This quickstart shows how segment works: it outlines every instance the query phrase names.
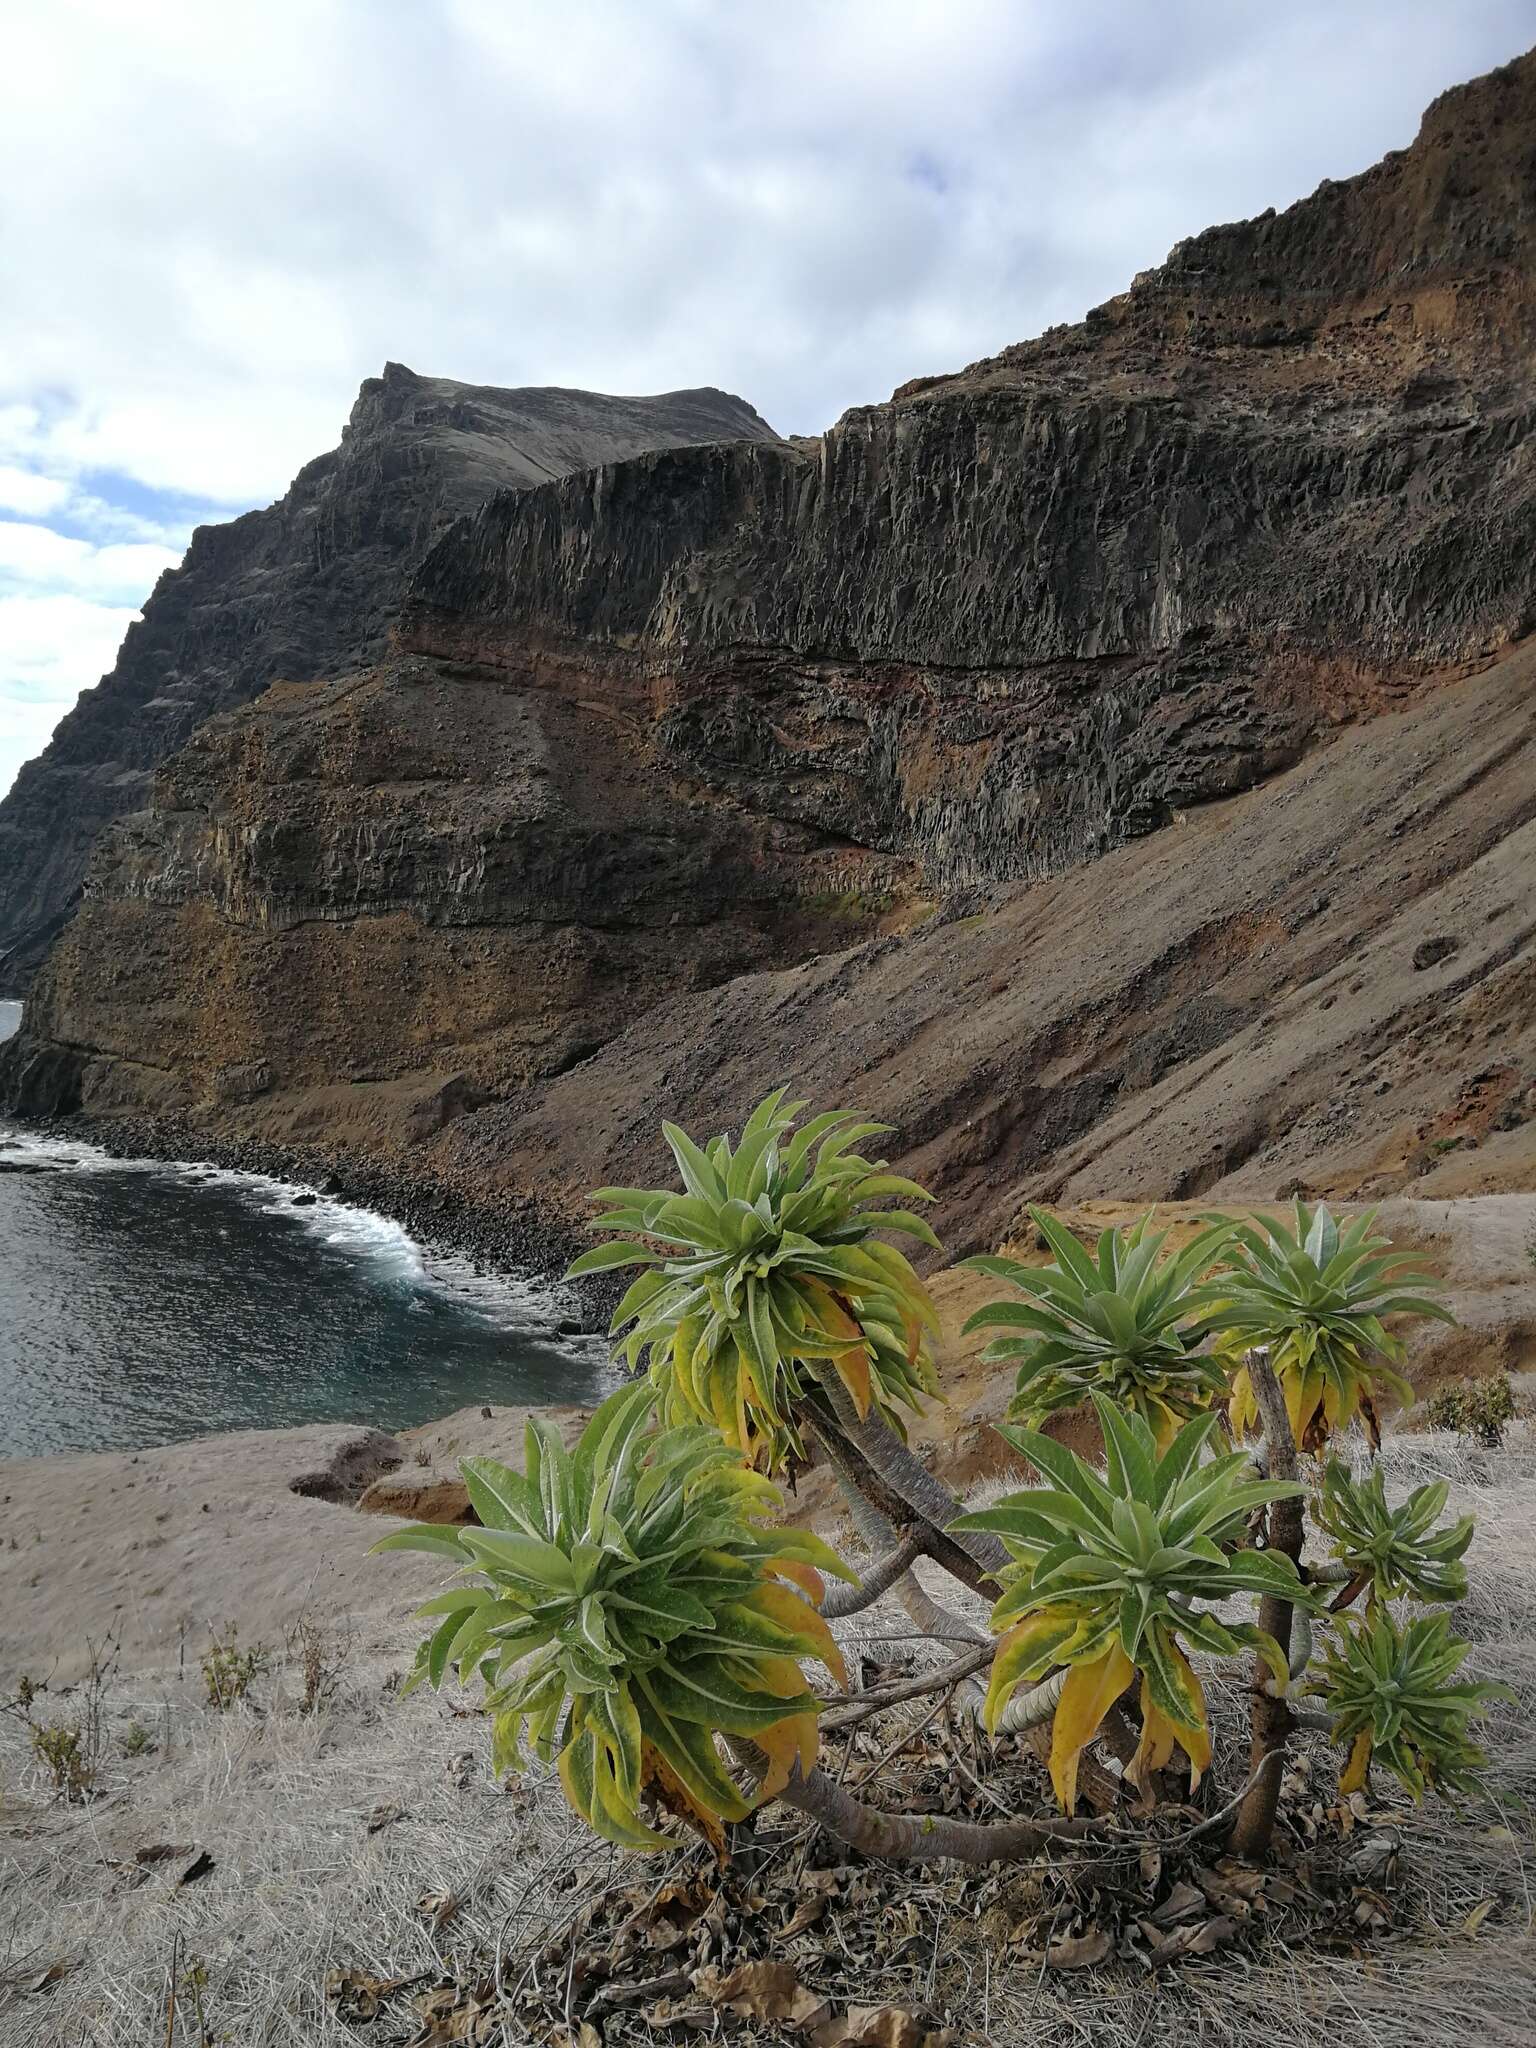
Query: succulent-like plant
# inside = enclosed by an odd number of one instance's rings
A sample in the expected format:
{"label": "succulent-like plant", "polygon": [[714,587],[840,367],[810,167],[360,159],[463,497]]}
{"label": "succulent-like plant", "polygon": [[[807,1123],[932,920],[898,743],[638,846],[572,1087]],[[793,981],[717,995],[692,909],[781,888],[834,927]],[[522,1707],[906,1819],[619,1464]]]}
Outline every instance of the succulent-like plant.
{"label": "succulent-like plant", "polygon": [[1388,1602],[1406,1595],[1423,1602],[1457,1602],[1465,1596],[1468,1578],[1461,1560],[1475,1532],[1472,1518],[1466,1515],[1444,1530],[1435,1530],[1450,1491],[1443,1479],[1417,1488],[1395,1509],[1386,1500],[1384,1477],[1379,1465],[1357,1483],[1340,1460],[1330,1457],[1312,1513],[1319,1529],[1332,1539],[1331,1555],[1368,1586],[1371,1602]]}
{"label": "succulent-like plant", "polygon": [[1339,1789],[1346,1795],[1364,1787],[1372,1761],[1380,1762],[1420,1800],[1427,1788],[1456,1797],[1472,1794],[1488,1758],[1469,1738],[1468,1727],[1493,1697],[1512,1697],[1505,1687],[1454,1680],[1470,1646],[1451,1634],[1448,1617],[1438,1614],[1410,1620],[1401,1628],[1388,1608],[1377,1603],[1361,1616],[1343,1615],[1307,1690],[1322,1697],[1333,1717],[1335,1738],[1349,1750]]}
{"label": "succulent-like plant", "polygon": [[1107,1457],[1103,1476],[1072,1450],[1037,1432],[1002,1425],[1000,1432],[1048,1481],[963,1517],[956,1527],[996,1532],[1016,1562],[1005,1570],[991,1625],[1001,1631],[984,1712],[990,1728],[1019,1685],[1057,1666],[1070,1667],[1051,1730],[1050,1772],[1059,1801],[1069,1813],[1074,1806],[1079,1757],[1110,1708],[1140,1673],[1143,1725],[1136,1774],[1167,1764],[1175,1743],[1186,1752],[1195,1780],[1211,1761],[1205,1695],[1182,1645],[1219,1655],[1235,1655],[1246,1645],[1261,1652],[1284,1684],[1287,1660],[1273,1639],[1249,1623],[1226,1621],[1194,1602],[1221,1603],[1242,1592],[1274,1593],[1309,1606],[1318,1603],[1286,1556],[1239,1547],[1252,1509],[1303,1492],[1294,1484],[1259,1479],[1241,1451],[1199,1462],[1220,1420],[1213,1410],[1188,1420],[1160,1455],[1150,1425],[1096,1393],[1091,1396]]}
{"label": "succulent-like plant", "polygon": [[[644,1383],[623,1387],[602,1403],[572,1451],[549,1425],[529,1420],[523,1474],[487,1459],[465,1459],[460,1468],[482,1528],[417,1525],[388,1536],[374,1549],[418,1549],[443,1557],[471,1576],[419,1609],[436,1623],[409,1682],[439,1686],[451,1666],[464,1685],[478,1672],[486,1687],[497,1769],[521,1762],[524,1731],[541,1761],[555,1759],[571,1806],[607,1839],[634,1849],[672,1846],[673,1838],[645,1824],[638,1809],[647,1790],[709,1834],[783,1787],[796,1760],[809,1771],[817,1749],[817,1702],[806,1686],[799,1658],[818,1657],[843,1682],[841,1654],[811,1599],[821,1599],[820,1571],[854,1577],[827,1546],[805,1531],[767,1526],[779,1490],[732,1455],[712,1428],[651,1428],[654,1391]],[[725,1767],[716,1739],[726,1734],[748,1739],[769,1761],[755,1798],[744,1795]]]}
{"label": "succulent-like plant", "polygon": [[928,1201],[922,1187],[853,1152],[856,1143],[890,1129],[843,1110],[814,1116],[789,1135],[806,1106],[777,1090],[752,1112],[735,1147],[722,1134],[702,1149],[673,1124],[662,1125],[685,1186],[683,1192],[605,1188],[592,1197],[605,1208],[592,1227],[631,1234],[577,1258],[567,1277],[636,1265],[647,1267],[618,1303],[612,1329],[632,1325],[618,1349],[632,1370],[645,1359],[666,1421],[702,1420],[744,1457],[773,1471],[803,1451],[794,1408],[819,1372],[836,1372],[862,1417],[872,1407],[900,1431],[900,1409],[937,1390],[929,1342],[939,1325],[930,1297],[905,1257],[875,1234],[894,1231],[937,1246],[930,1226],[908,1210],[876,1207],[891,1198]]}
{"label": "succulent-like plant", "polygon": [[1054,1411],[1080,1405],[1095,1391],[1146,1419],[1161,1447],[1186,1420],[1226,1390],[1226,1375],[1219,1361],[1197,1349],[1202,1340],[1197,1286],[1231,1233],[1225,1224],[1207,1228],[1180,1253],[1161,1257],[1167,1234],[1150,1232],[1150,1212],[1126,1232],[1107,1228],[1090,1255],[1058,1220],[1034,1207],[1029,1213],[1056,1259],[1041,1269],[986,1254],[965,1261],[966,1266],[1006,1281],[1028,1298],[1025,1302],[993,1301],[971,1315],[964,1329],[998,1328],[1006,1333],[988,1345],[987,1358],[1019,1361],[1011,1413],[1034,1425]]}
{"label": "succulent-like plant", "polygon": [[1293,1228],[1272,1217],[1233,1228],[1234,1260],[1205,1290],[1211,1304],[1204,1321],[1219,1354],[1235,1366],[1229,1414],[1234,1432],[1255,1431],[1260,1421],[1243,1353],[1267,1346],[1298,1445],[1314,1451],[1359,1414],[1374,1445],[1380,1440],[1373,1393],[1381,1385],[1406,1402],[1413,1391],[1395,1368],[1405,1354],[1401,1340],[1385,1331],[1383,1317],[1405,1312],[1454,1323],[1452,1314],[1432,1293],[1438,1283],[1408,1255],[1394,1254],[1388,1241],[1373,1232],[1374,1210],[1340,1227],[1324,1203],[1314,1210],[1297,1201]]}

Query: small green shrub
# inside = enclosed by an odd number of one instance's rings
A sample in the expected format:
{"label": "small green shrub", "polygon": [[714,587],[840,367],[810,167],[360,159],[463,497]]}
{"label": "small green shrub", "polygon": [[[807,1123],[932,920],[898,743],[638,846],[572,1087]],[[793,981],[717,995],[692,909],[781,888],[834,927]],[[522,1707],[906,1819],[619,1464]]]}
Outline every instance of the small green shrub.
{"label": "small green shrub", "polygon": [[222,1635],[212,1631],[209,1647],[200,1661],[208,1704],[220,1712],[226,1711],[246,1698],[254,1681],[269,1669],[269,1653],[261,1643],[243,1649],[239,1644],[237,1625],[231,1622]]}
{"label": "small green shrub", "polygon": [[30,1733],[34,1755],[49,1775],[56,1796],[68,1803],[80,1803],[87,1799],[94,1788],[97,1772],[87,1753],[84,1734],[78,1725],[58,1724],[50,1726],[35,1726]]}
{"label": "small green shrub", "polygon": [[1494,1450],[1501,1445],[1505,1427],[1516,1415],[1512,1385],[1506,1372],[1442,1388],[1427,1402],[1426,1418],[1431,1428],[1450,1430],[1483,1447]]}
{"label": "small green shrub", "polygon": [[155,1746],[154,1740],[148,1729],[136,1720],[131,1722],[123,1737],[123,1752],[126,1757],[133,1758],[153,1753]]}
{"label": "small green shrub", "polygon": [[1451,1634],[1447,1617],[1438,1614],[1399,1625],[1389,1608],[1375,1604],[1362,1616],[1341,1616],[1309,1691],[1323,1698],[1334,1719],[1334,1739],[1349,1750],[1339,1789],[1344,1795],[1363,1789],[1372,1760],[1381,1763],[1420,1800],[1427,1788],[1458,1798],[1474,1793],[1487,1758],[1469,1738],[1469,1726],[1493,1697],[1513,1698],[1505,1688],[1484,1683],[1455,1683],[1455,1675],[1471,1647]]}

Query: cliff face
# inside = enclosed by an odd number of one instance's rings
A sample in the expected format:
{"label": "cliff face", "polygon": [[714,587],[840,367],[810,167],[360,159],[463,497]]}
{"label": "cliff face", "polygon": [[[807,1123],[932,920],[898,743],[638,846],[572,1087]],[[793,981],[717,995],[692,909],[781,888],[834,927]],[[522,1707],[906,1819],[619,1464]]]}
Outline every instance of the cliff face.
{"label": "cliff face", "polygon": [[[1349,878],[1350,845],[1368,841],[1371,760],[1396,775],[1388,733],[1418,733],[1450,806],[1475,728],[1437,721],[1438,697],[1493,662],[1517,722],[1527,666],[1500,658],[1535,625],[1536,459],[1532,292],[1536,271],[1536,58],[1437,101],[1412,149],[1279,215],[1198,236],[1084,323],[851,413],[817,443],[674,447],[495,497],[445,530],[415,572],[387,660],[306,692],[276,692],[204,728],[105,848],[82,913],[53,952],[3,1072],[13,1101],[190,1111],[223,1130],[338,1137],[476,1188],[532,1185],[557,1204],[610,1157],[641,1156],[656,1110],[730,1116],[740,1087],[881,1094],[958,1192],[960,1164],[1019,1153],[1042,1173],[1101,1117],[1247,1028],[1266,977],[1312,982],[1306,908],[1253,829],[1185,876],[1190,812],[1292,769],[1252,798],[1277,850],[1339,870],[1317,897],[1341,903],[1330,960],[1365,942],[1381,906]],[[1132,1059],[1071,1068],[1086,991],[1162,1021]],[[1318,745],[1353,723],[1351,772],[1320,784],[1314,838],[1291,842],[1280,807]],[[1220,1157],[1261,1158],[1233,1098],[1199,1139]],[[1391,883],[1398,909],[1443,877],[1432,833]],[[1224,981],[1230,948],[1266,961],[1232,998],[1200,993]],[[1001,1053],[1012,1031],[1046,1077],[1033,1080]],[[981,958],[997,1031],[975,1025]],[[1495,815],[1508,835],[1527,824],[1516,791]],[[1130,926],[1110,893],[1143,876]],[[1037,968],[1056,1008],[1026,1010]],[[1226,902],[1207,947],[1202,901]],[[997,915],[1001,952],[973,935]],[[1147,852],[1113,849],[1162,826]],[[1279,1083],[1264,1128],[1287,1115]],[[1465,862],[1488,852],[1468,825]]]}
{"label": "cliff face", "polygon": [[69,911],[102,826],[148,801],[153,771],[210,715],[245,703],[277,678],[307,680],[336,674],[382,652],[408,576],[442,526],[500,489],[523,489],[578,468],[671,444],[737,438],[773,440],[772,430],[741,400],[711,389],[629,399],[555,389],[506,390],[420,377],[397,363],[363,385],[339,447],[307,465],[280,502],[230,522],[197,529],[182,566],[162,577],[108,677],[85,693],[0,805],[0,982],[18,986]]}

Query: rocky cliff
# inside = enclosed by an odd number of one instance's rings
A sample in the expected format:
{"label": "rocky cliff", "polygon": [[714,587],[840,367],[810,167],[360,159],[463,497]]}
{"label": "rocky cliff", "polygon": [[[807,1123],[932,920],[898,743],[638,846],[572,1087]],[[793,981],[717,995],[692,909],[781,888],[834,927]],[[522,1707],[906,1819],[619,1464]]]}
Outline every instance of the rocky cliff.
{"label": "rocky cliff", "polygon": [[560,389],[502,389],[421,377],[397,363],[363,384],[339,447],[307,465],[280,502],[230,522],[197,529],[182,566],[162,577],[108,677],[84,694],[0,805],[0,986],[19,984],[69,912],[102,825],[148,801],[153,772],[209,715],[245,703],[275,679],[307,680],[336,674],[383,651],[408,576],[444,524],[503,488],[516,491],[594,464],[669,445],[738,439],[774,440],[771,428],[743,401],[711,389],[628,399]]}
{"label": "rocky cliff", "polygon": [[[495,497],[442,533],[414,575],[387,660],[209,723],[105,848],[82,913],[54,951],[4,1071],[15,1102],[190,1115],[212,1130],[349,1144],[469,1192],[533,1190],[557,1210],[584,1184],[645,1160],[658,1107],[709,1121],[780,1079],[897,1111],[907,1147],[977,1230],[993,1227],[1023,1185],[1148,1194],[1344,1166],[1323,1047],[1361,1032],[1401,1046],[1464,998],[1487,1013],[1374,1119],[1377,1147],[1347,1172],[1410,1175],[1523,1109],[1530,1051],[1517,1031],[1487,1081],[1489,1033],[1529,981],[1530,762],[1525,730],[1535,555],[1536,59],[1528,58],[1437,101],[1412,148],[1275,216],[1197,236],[1086,321],[848,415],[816,443],[669,448]],[[1450,936],[1462,964],[1425,983],[1410,956]],[[1483,1089],[1471,1124],[1440,1127],[1468,1089]],[[1199,1110],[1151,1122],[1153,1098]]]}

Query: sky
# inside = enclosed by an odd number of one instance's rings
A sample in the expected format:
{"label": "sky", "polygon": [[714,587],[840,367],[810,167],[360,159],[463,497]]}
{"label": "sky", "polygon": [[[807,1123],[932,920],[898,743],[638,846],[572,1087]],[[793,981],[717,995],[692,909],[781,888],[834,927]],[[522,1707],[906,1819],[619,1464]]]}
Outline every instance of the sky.
{"label": "sky", "polygon": [[954,369],[1107,299],[1187,233],[1288,203],[1409,143],[1431,97],[1536,43],[1534,0],[955,0],[52,0],[7,0],[0,110],[0,793],[77,696],[110,667],[124,629],[197,524],[272,501],[304,462],[336,442],[360,382],[392,358],[424,373],[506,385],[557,384],[630,394],[713,383],[746,396],[782,432],[813,433],[915,375]]}

